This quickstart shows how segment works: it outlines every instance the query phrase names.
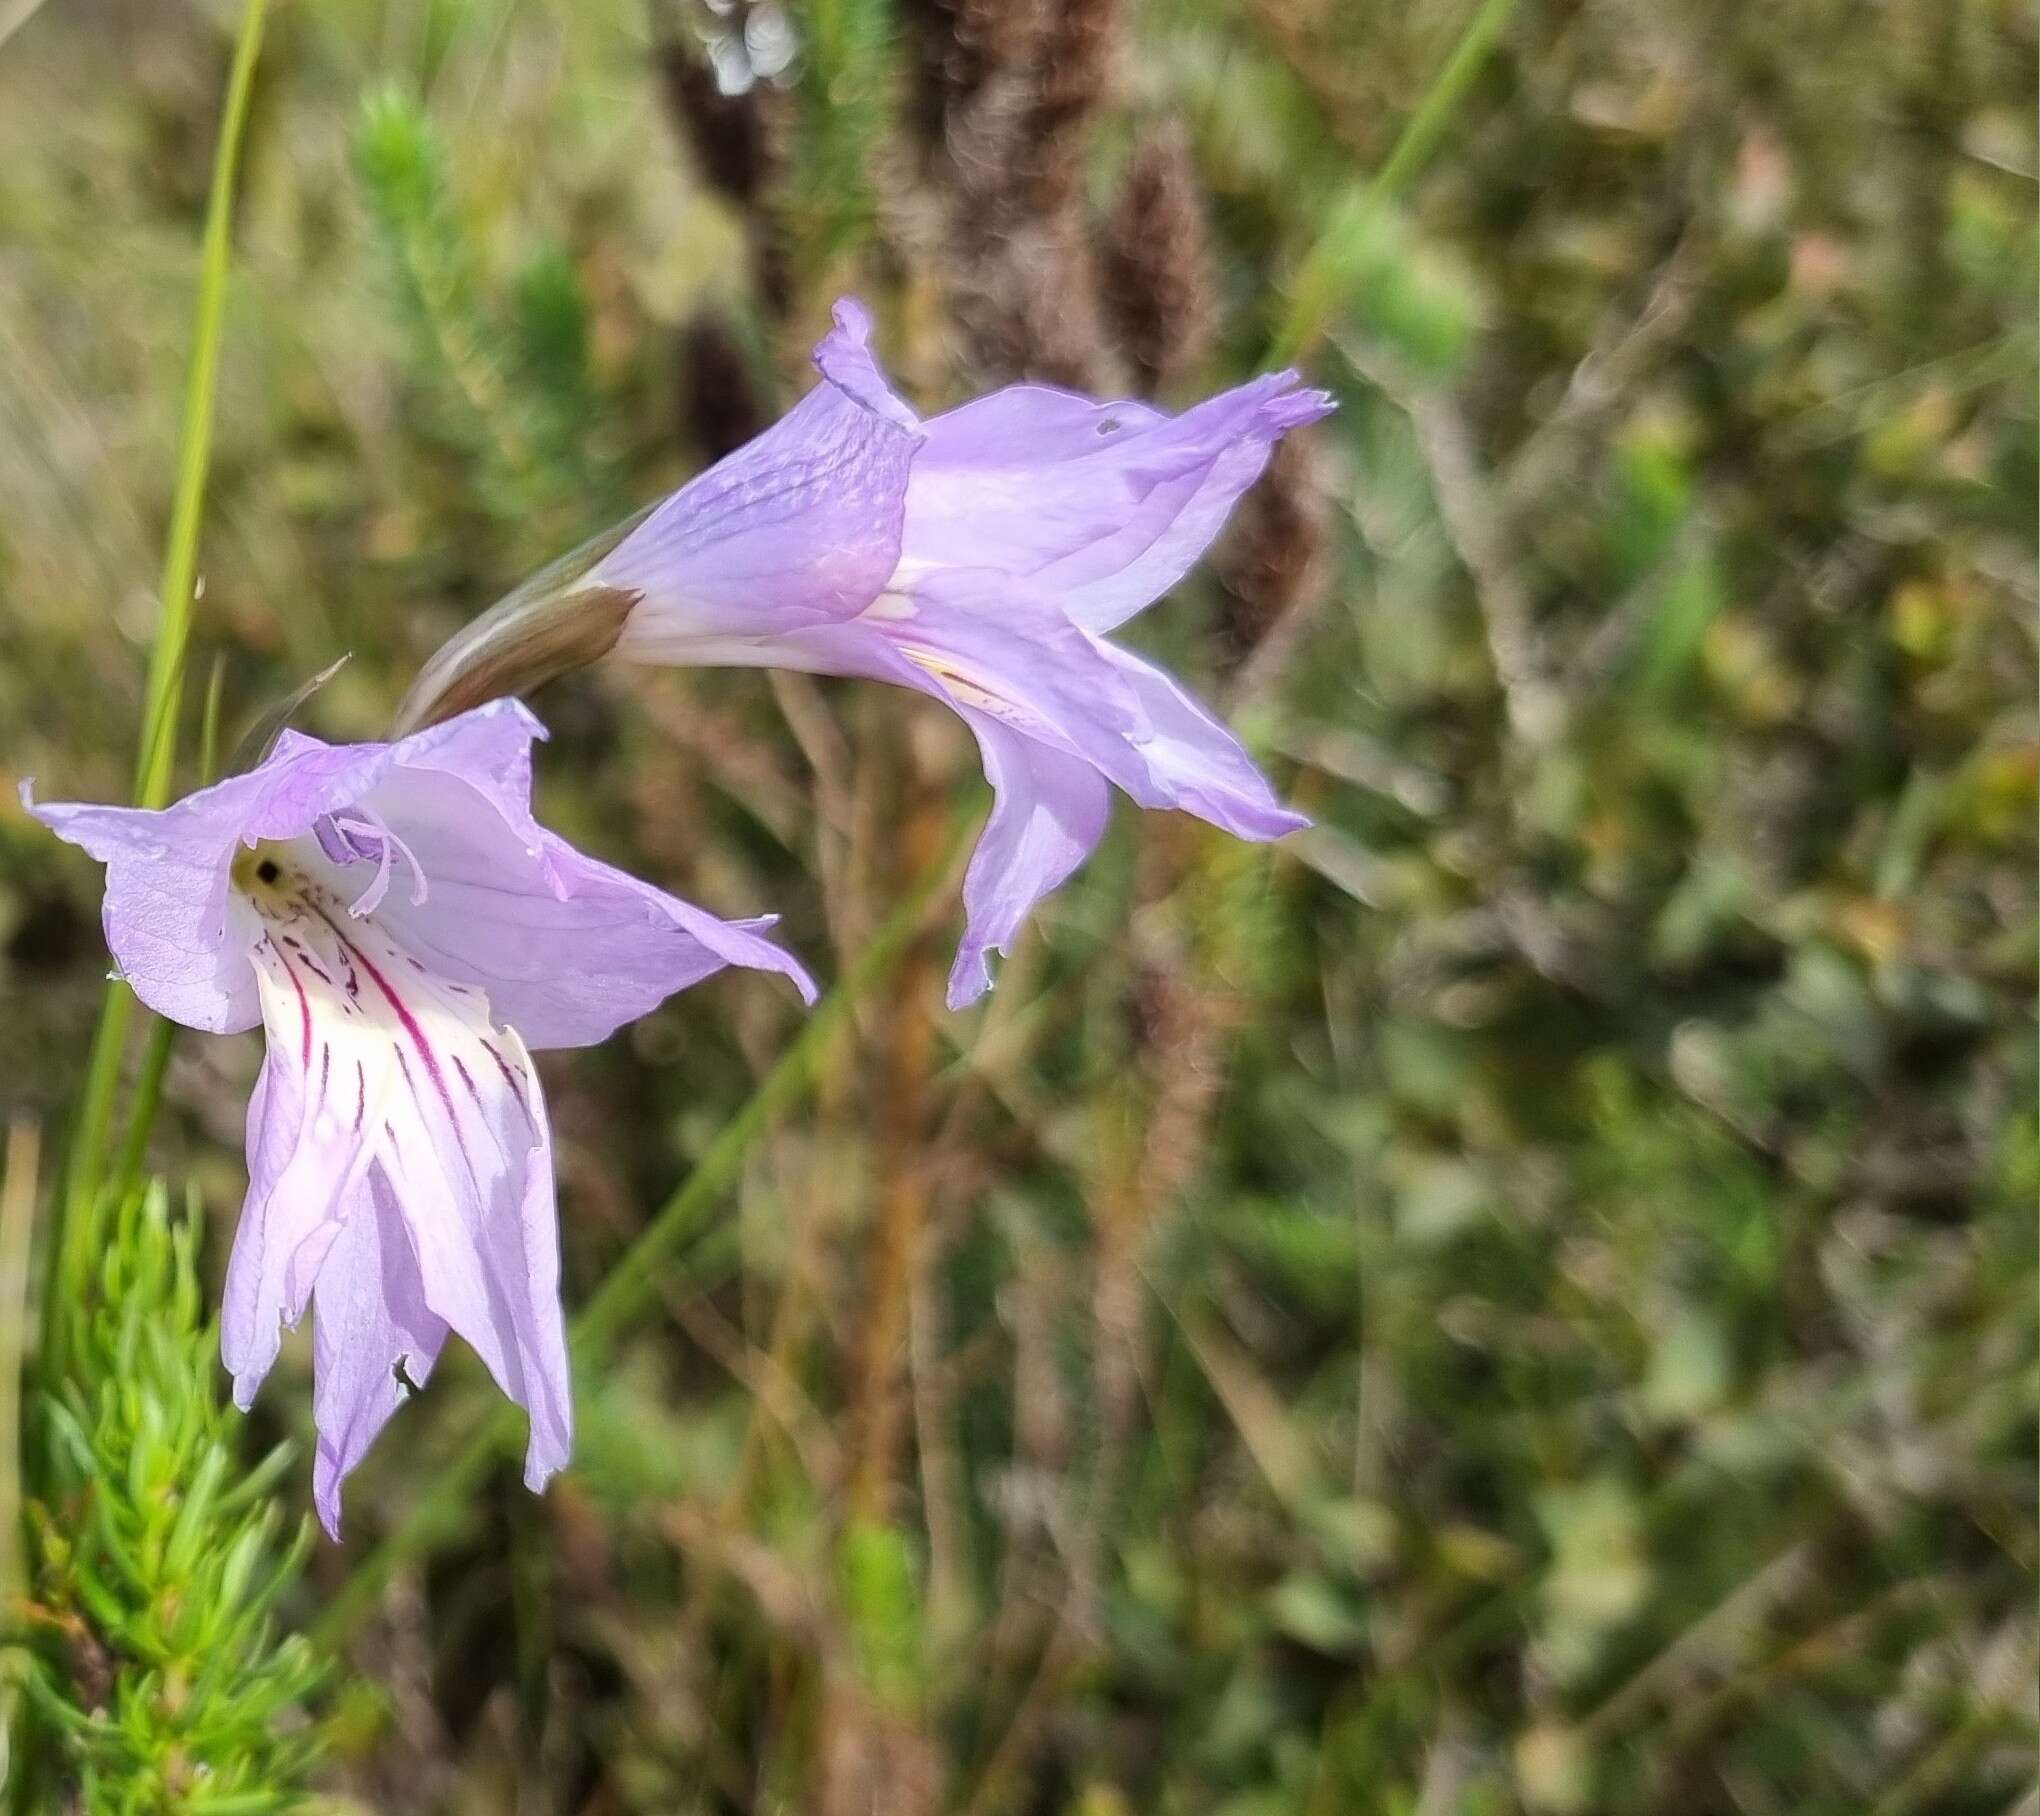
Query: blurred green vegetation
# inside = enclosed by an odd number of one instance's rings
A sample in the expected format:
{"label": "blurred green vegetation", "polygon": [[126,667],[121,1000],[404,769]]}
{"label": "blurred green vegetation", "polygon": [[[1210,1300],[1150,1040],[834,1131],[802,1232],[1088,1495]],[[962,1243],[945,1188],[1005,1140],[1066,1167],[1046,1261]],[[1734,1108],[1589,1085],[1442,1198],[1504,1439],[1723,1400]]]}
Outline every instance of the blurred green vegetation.
{"label": "blurred green vegetation", "polygon": [[[2031,1809],[2035,1731],[2035,185],[2033,16],[2000,0],[1521,3],[815,1],[799,7],[298,0],[273,17],[247,153],[194,668],[223,664],[228,733],[348,650],[306,719],[329,736],[376,736],[421,658],[524,573],[709,460],[803,387],[803,351],[837,287],[868,296],[895,369],[930,409],[1022,372],[1187,401],[1290,342],[1343,407],[1250,501],[1229,544],[1136,634],[1234,712],[1320,826],[1272,856],[1127,810],[973,1018],[941,1015],[925,950],[876,992],[601,1373],[581,1376],[578,1463],[539,1503],[499,1471],[455,1532],[400,1568],[337,1673],[331,1794],[367,1810],[1167,1812],[1951,1812]],[[0,44],[0,763],[54,795],[115,798],[131,764],[229,7],[52,0]],[[976,785],[960,738],[878,690],[724,674],[572,678],[545,691],[544,807],[561,830],[724,913],[780,908],[795,947],[841,976],[903,886],[902,833]],[[580,1305],[797,1031],[781,994],[719,978],[595,1053],[551,1057],[571,1306]],[[105,972],[91,873],[16,813],[0,790],[0,1099],[57,1126]],[[450,1362],[349,1490],[350,1547],[320,1547],[288,1619],[305,1627],[484,1415],[477,1373]],[[201,1187],[224,1256],[254,1042],[180,1042],[158,1162]],[[308,1427],[301,1352],[247,1422],[245,1457]],[[1501,28],[1444,110],[1420,113],[1473,21]]]}

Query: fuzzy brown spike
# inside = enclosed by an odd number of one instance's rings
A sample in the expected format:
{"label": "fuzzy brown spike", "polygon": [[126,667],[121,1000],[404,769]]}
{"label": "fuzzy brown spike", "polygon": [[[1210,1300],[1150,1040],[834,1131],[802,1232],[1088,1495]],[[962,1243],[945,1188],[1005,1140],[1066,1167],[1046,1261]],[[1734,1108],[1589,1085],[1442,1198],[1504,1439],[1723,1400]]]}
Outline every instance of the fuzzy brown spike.
{"label": "fuzzy brown spike", "polygon": [[951,107],[971,74],[962,67],[963,51],[956,34],[955,7],[951,0],[902,0],[896,9],[911,75],[905,118],[923,148],[931,150],[941,144]]}
{"label": "fuzzy brown spike", "polygon": [[1037,47],[1033,91],[1022,131],[1020,172],[1026,179],[1032,211],[1044,215],[1068,206],[1082,189],[1091,120],[1111,89],[1120,10],[1118,0],[1049,0],[1046,31]]}
{"label": "fuzzy brown spike", "polygon": [[1309,429],[1293,432],[1276,446],[1266,473],[1246,494],[1215,558],[1225,600],[1221,622],[1227,670],[1237,670],[1267,639],[1278,634],[1321,583],[1329,540],[1327,502]]}
{"label": "fuzzy brown spike", "polygon": [[1047,24],[1042,0],[901,0],[897,9],[914,67],[914,97],[909,116],[925,149],[938,149],[985,90],[1015,89],[1028,75],[1031,55]]}
{"label": "fuzzy brown spike", "polygon": [[739,207],[756,202],[770,177],[774,161],[774,135],[767,115],[772,91],[760,82],[740,95],[724,92],[699,45],[676,33],[655,48],[669,118],[707,185]]}
{"label": "fuzzy brown spike", "polygon": [[1093,391],[1117,389],[1115,367],[1097,306],[1098,281],[1092,246],[1073,221],[1066,217],[1045,222],[1022,222],[976,243],[971,258],[957,261],[951,304],[968,341],[972,371],[986,382],[1036,381]]}
{"label": "fuzzy brown spike", "polygon": [[678,418],[686,444],[712,463],[754,438],[767,426],[767,411],[739,341],[726,320],[712,310],[695,318],[681,331],[678,367]]}
{"label": "fuzzy brown spike", "polygon": [[1120,345],[1150,391],[1190,372],[1208,352],[1215,308],[1214,285],[1204,209],[1188,134],[1173,122],[1149,130],[1138,141],[1129,160],[1102,248],[1103,301]]}
{"label": "fuzzy brown spike", "polygon": [[982,383],[1033,377],[1095,390],[1112,383],[1116,363],[1100,317],[1095,253],[1075,205],[1082,181],[1090,120],[1106,93],[1117,0],[907,0],[921,64],[941,85],[939,150],[927,170],[942,193],[941,213],[952,310],[967,339],[971,374]]}

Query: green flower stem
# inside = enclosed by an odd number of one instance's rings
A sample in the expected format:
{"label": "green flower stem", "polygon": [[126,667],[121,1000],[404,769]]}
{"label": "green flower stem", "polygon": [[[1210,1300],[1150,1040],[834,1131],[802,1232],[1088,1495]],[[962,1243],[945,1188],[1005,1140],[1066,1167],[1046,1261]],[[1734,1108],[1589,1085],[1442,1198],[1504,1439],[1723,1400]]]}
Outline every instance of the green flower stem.
{"label": "green flower stem", "polygon": [[[739,1174],[754,1144],[812,1088],[830,1044],[860,1002],[888,977],[913,942],[926,908],[954,869],[971,816],[960,816],[947,835],[941,854],[902,899],[835,990],[819,1005],[795,1039],[569,1325],[572,1362],[582,1371],[604,1364],[618,1335],[656,1296],[658,1276],[684,1244],[700,1234],[707,1217]],[[479,1482],[522,1431],[523,1418],[506,1403],[485,1419],[409,1513],[367,1556],[330,1600],[309,1634],[316,1647],[338,1649],[368,1613],[395,1571],[458,1525]]]}
{"label": "green flower stem", "polygon": [[164,1018],[151,1018],[128,1109],[128,1120],[117,1167],[112,1175],[119,1190],[128,1190],[139,1180],[149,1140],[163,1092],[176,1026]]}
{"label": "green flower stem", "polygon": [[[19,1116],[8,1124],[0,1167],[0,1627],[12,1628],[18,1599],[26,1592],[26,1579],[22,1564],[21,1403],[22,1352],[29,1332],[29,1252],[33,1229],[40,1147],[37,1123]],[[0,1716],[0,1741],[10,1730],[10,1724]],[[11,1705],[11,1691],[0,1696]],[[5,1782],[4,1766],[0,1766],[0,1784]]]}
{"label": "green flower stem", "polygon": [[1396,197],[1431,155],[1470,90],[1472,83],[1514,10],[1517,0],[1483,0],[1403,127],[1385,162],[1371,178],[1361,180],[1332,210],[1330,221],[1305,256],[1291,287],[1291,304],[1271,349],[1271,363],[1284,366],[1299,357],[1336,307],[1351,249],[1365,239],[1377,210]]}
{"label": "green flower stem", "polygon": [[[232,203],[268,0],[246,0],[222,116],[203,235],[200,278],[180,435],[179,462],[161,584],[161,608],[151,654],[134,785],[134,800],[142,807],[160,807],[167,801],[176,748],[182,674],[195,598],[198,546],[209,466],[226,285],[231,256]],[[108,989],[88,1064],[50,1243],[53,1292],[47,1295],[46,1341],[52,1370],[60,1369],[67,1336],[63,1314],[93,1252],[98,1187],[104,1177],[114,1101],[134,1002],[124,982]]]}
{"label": "green flower stem", "polygon": [[182,675],[195,599],[199,539],[211,453],[226,286],[230,266],[232,205],[268,0],[247,0],[229,81],[209,195],[202,250],[201,275],[180,438],[179,467],[161,583],[161,611],[149,670],[143,734],[135,780],[135,803],[152,809],[166,803],[176,750]]}

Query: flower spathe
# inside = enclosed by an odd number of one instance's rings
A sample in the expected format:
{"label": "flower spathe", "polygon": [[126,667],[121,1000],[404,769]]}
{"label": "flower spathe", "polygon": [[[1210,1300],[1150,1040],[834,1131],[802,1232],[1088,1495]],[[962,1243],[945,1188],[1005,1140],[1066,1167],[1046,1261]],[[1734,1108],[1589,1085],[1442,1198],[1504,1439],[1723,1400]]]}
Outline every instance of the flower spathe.
{"label": "flower spathe", "polygon": [[267,1053],[247,1113],[248,1194],[230,1260],[222,1316],[222,1355],[244,1410],[277,1356],[283,1328],[314,1312],[315,1506],[337,1537],[342,1482],[410,1389],[427,1379],[450,1330],[465,1339],[531,1420],[524,1479],[537,1490],[570,1456],[573,1417],[561,1306],[551,1136],[530,1049],[590,1044],[726,964],[781,972],[813,999],[799,964],[762,935],[770,920],[725,922],[580,853],[532,818],[530,744],[544,729],[515,701],[497,701],[401,741],[334,746],[288,731],[258,769],[194,793],[164,810],[30,803],[40,820],[108,866],[103,923],[121,972],[145,1004],[174,1021],[218,1033],[264,1027]]}
{"label": "flower spathe", "polygon": [[1148,406],[1017,384],[924,422],[894,393],[870,353],[868,315],[846,300],[814,356],[823,379],[781,422],[658,505],[587,572],[581,583],[638,597],[614,645],[618,659],[678,664],[772,666],[890,681],[942,699],[971,726],[996,800],[965,879],[967,927],[948,983],[951,1007],[968,1005],[990,987],[989,953],[1005,951],[1034,905],[1072,873],[1103,834],[1114,784],[1144,807],[1184,809],[1246,839],[1272,839],[1308,823],[1281,805],[1238,741],[1166,674],[1105,637],[1185,575],[1287,431],[1327,414],[1331,402],[1287,372],[1268,374],[1171,418]]}

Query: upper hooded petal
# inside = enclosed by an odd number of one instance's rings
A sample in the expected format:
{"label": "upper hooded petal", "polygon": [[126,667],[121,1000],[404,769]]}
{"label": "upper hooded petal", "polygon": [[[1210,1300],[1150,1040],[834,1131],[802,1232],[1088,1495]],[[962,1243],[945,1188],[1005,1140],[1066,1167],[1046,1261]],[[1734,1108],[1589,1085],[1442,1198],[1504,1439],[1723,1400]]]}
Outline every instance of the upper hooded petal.
{"label": "upper hooded petal", "polygon": [[24,785],[24,805],[59,836],[79,846],[108,867],[102,914],[108,944],[124,976],[144,1003],[167,1018],[204,1031],[237,1033],[262,1018],[256,985],[241,938],[230,922],[229,877],[235,850],[267,837],[288,838],[305,832],[329,806],[357,797],[386,765],[386,746],[331,747],[288,733],[261,769],[202,789],[161,810],[61,803],[35,805]]}
{"label": "upper hooded petal", "polygon": [[854,616],[876,596],[897,566],[909,473],[921,436],[915,417],[887,386],[868,352],[870,321],[858,304],[838,304],[835,328],[815,350],[823,379],[778,423],[671,495],[589,572],[583,582],[642,594],[616,645],[619,656],[655,661],[679,653],[693,637],[777,633]]}
{"label": "upper hooded petal", "polygon": [[[449,977],[487,988],[503,1015],[536,1046],[589,1044],[727,964],[784,973],[812,1000],[813,985],[796,960],[764,936],[770,918],[726,921],[584,855],[536,823],[531,812],[531,744],[544,730],[521,703],[499,700],[395,743],[334,746],[288,731],[259,769],[195,793],[161,811],[62,804],[30,807],[36,816],[109,867],[103,917],[114,957],[144,1003],[174,1020],[216,1033],[245,1029],[263,1017],[246,928],[235,923],[229,874],[238,848],[306,839],[328,815],[369,811],[396,833],[423,877],[422,900],[401,887],[384,891],[375,910]],[[335,865],[362,878],[347,899],[359,898],[376,866],[343,853]]]}
{"label": "upper hooded petal", "polygon": [[[531,811],[530,743],[543,728],[517,703],[500,701],[393,746],[391,766],[362,802],[402,841],[423,872],[418,890],[390,887],[373,912],[403,945],[440,975],[485,989],[498,1015],[535,1048],[592,1044],[684,988],[730,964],[779,972],[812,1001],[815,987],[798,961],[763,935],[771,918],[727,922],[579,851],[538,824]],[[346,869],[367,878],[373,867],[363,858]]]}
{"label": "upper hooded petal", "polygon": [[908,492],[902,544],[902,580],[949,566],[998,567],[1057,597],[1076,623],[1097,633],[1111,630],[1173,586],[1212,542],[1236,500],[1261,474],[1280,435],[1330,411],[1326,394],[1300,387],[1295,372],[1264,375],[1171,418],[1137,402],[1103,402],[1039,386],[1013,386],[930,420]]}

